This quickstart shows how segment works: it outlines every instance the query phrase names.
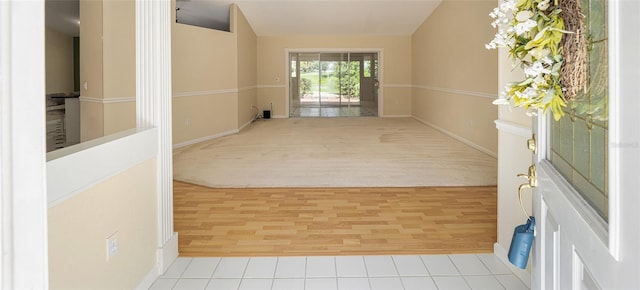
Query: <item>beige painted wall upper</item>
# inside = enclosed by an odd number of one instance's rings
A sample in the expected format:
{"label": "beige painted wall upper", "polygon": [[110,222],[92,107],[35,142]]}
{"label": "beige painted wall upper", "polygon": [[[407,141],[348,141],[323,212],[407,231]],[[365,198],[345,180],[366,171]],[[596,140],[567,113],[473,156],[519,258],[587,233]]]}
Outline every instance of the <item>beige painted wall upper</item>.
{"label": "beige painted wall upper", "polygon": [[[286,89],[288,58],[286,51],[309,50],[317,49],[321,51],[351,51],[363,49],[371,51],[382,51],[382,63],[383,69],[381,77],[381,86],[389,85],[393,86],[384,91],[383,102],[384,113],[391,115],[410,115],[410,90],[406,89],[411,85],[411,36],[266,36],[258,38],[258,79],[259,93],[258,104],[265,110],[272,101],[274,108],[274,115],[284,116],[288,97]],[[405,85],[405,91],[400,90],[396,89]]]}
{"label": "beige painted wall upper", "polygon": [[102,1],[81,0],[79,4],[80,13],[85,21],[81,21],[80,32],[80,90],[81,96],[80,113],[81,141],[85,141],[104,136],[104,117],[102,102],[91,102],[81,101],[90,98],[96,100],[103,99],[104,94],[103,85],[103,50],[102,41],[103,19],[103,5]]}
{"label": "beige painted wall upper", "polygon": [[240,9],[236,5],[232,5],[232,12],[234,12],[232,32],[236,34],[237,39],[238,69],[238,87],[241,88],[255,87],[257,83],[257,37],[253,29]]}
{"label": "beige painted wall upper", "polygon": [[174,94],[179,93],[232,89],[237,88],[237,48],[236,39],[233,33],[176,23],[172,23],[172,89]]}
{"label": "beige painted wall upper", "polygon": [[80,123],[81,129],[81,141],[85,141],[136,127],[135,104],[136,88],[135,45],[135,0],[106,1],[80,0],[80,12],[82,19],[80,29],[80,63],[81,103]]}
{"label": "beige painted wall upper", "polygon": [[48,27],[45,27],[45,45],[46,77],[46,93],[68,93],[73,92],[73,37]]}
{"label": "beige painted wall upper", "polygon": [[136,93],[136,52],[135,29],[135,1],[131,0],[121,0],[117,1],[104,1],[103,6],[103,31],[102,31],[103,53],[104,99],[116,98],[128,98],[135,97]]}
{"label": "beige painted wall upper", "polygon": [[[81,21],[80,32],[80,72],[81,96],[99,99],[102,99],[104,94],[103,85],[103,47],[102,42],[103,20],[103,1],[81,0],[79,4],[80,13],[85,21]],[[86,88],[82,88],[85,83],[87,84]]]}
{"label": "beige painted wall upper", "polygon": [[236,101],[237,95],[237,50],[235,37],[232,33],[172,22],[172,88],[174,97],[173,102],[173,143],[177,144],[207,137],[236,129],[237,117]]}
{"label": "beige painted wall upper", "polygon": [[254,111],[251,107],[256,105],[257,91],[256,87],[257,71],[257,38],[249,23],[236,5],[231,5],[231,32],[227,32],[172,22],[172,88],[174,96],[173,107],[173,143],[178,144],[211,138],[221,135],[232,133],[253,119]]}
{"label": "beige painted wall upper", "polygon": [[252,27],[238,6],[234,5],[232,7],[233,17],[232,30],[236,35],[237,39],[238,59],[238,103],[237,107],[238,117],[237,127],[240,128],[251,122],[256,115],[257,95],[257,37]]}
{"label": "beige painted wall upper", "polygon": [[490,19],[487,14],[497,5],[494,1],[443,1],[433,13],[417,30],[412,37],[413,52],[412,80],[413,84],[412,115],[429,124],[446,131],[476,146],[486,152],[497,155],[497,132],[493,122],[497,118],[498,108],[491,103],[497,96],[497,52],[485,49],[484,44],[491,40],[495,32],[490,25]]}

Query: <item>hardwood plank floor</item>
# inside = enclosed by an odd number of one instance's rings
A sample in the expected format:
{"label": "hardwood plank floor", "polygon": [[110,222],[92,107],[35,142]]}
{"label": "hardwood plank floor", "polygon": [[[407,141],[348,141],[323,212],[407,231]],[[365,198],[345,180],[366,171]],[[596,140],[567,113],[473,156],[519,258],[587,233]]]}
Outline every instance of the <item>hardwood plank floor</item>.
{"label": "hardwood plank floor", "polygon": [[174,181],[174,226],[179,235],[179,252],[181,256],[215,257],[246,256],[373,255],[408,254],[490,253],[497,238],[496,233],[496,187],[422,187],[400,188],[228,188],[216,189]]}

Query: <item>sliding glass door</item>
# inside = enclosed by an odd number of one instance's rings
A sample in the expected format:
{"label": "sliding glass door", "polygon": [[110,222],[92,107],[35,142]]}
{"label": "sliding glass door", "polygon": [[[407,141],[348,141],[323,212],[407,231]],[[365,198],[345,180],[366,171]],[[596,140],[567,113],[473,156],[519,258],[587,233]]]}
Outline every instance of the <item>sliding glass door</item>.
{"label": "sliding glass door", "polygon": [[333,52],[329,53],[290,53],[290,117],[340,117],[377,116],[377,79],[378,57],[377,53],[366,53]]}

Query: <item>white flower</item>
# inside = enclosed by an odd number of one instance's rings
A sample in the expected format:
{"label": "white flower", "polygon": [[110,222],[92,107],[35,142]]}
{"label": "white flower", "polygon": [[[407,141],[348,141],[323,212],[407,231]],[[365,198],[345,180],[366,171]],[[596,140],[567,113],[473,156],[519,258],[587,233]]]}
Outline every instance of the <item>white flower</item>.
{"label": "white flower", "polygon": [[499,47],[510,47],[514,45],[515,43],[515,39],[511,36],[507,32],[503,30],[499,30],[495,35],[493,40],[488,44],[484,45],[488,49],[495,49]]}
{"label": "white flower", "polygon": [[488,14],[490,15],[489,16],[495,19],[505,17],[506,15],[505,13],[499,10],[499,8],[494,8],[492,12]]}
{"label": "white flower", "polygon": [[520,92],[521,91],[516,91],[515,94],[518,97],[524,99],[531,99],[535,98],[540,95],[540,91],[532,87],[527,87],[524,91]]}
{"label": "white flower", "polygon": [[546,79],[541,75],[538,75],[533,79],[534,83],[532,84],[536,86],[536,89],[539,85],[543,85],[547,83]]}
{"label": "white flower", "polygon": [[542,11],[544,11],[549,8],[550,4],[550,0],[546,0],[544,1],[543,1],[537,4],[537,8]]}
{"label": "white flower", "polygon": [[515,26],[515,30],[516,34],[520,36],[521,35],[528,32],[533,28],[537,26],[537,22],[533,20],[529,19],[524,22],[520,23],[519,23]]}
{"label": "white flower", "polygon": [[524,22],[531,18],[534,15],[533,12],[532,12],[528,10],[518,12],[515,16],[515,19],[519,22]]}
{"label": "white flower", "polygon": [[495,99],[492,103],[492,104],[497,105],[510,105],[510,101],[505,98],[497,98],[499,99]]}
{"label": "white flower", "polygon": [[538,61],[535,62],[529,66],[525,66],[524,71],[525,75],[528,77],[536,77],[543,74],[547,74],[551,72],[549,69],[545,68],[542,62]]}
{"label": "white flower", "polygon": [[538,60],[542,60],[545,64],[550,64],[554,61],[553,60],[552,58],[548,57],[551,53],[550,49],[546,48],[542,49],[533,49],[528,52],[529,55]]}
{"label": "white flower", "polygon": [[499,6],[500,10],[506,12],[514,11],[516,8],[516,1],[514,0],[504,0]]}

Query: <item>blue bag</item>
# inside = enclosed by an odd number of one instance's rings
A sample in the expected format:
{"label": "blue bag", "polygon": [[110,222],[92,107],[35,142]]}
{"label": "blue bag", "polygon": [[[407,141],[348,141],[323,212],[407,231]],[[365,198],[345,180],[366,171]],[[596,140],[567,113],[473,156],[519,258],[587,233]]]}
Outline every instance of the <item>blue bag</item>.
{"label": "blue bag", "polygon": [[529,255],[534,238],[535,217],[530,216],[525,224],[519,225],[515,227],[513,237],[510,246],[508,254],[508,258],[511,263],[520,269],[524,269],[526,266],[528,261]]}

